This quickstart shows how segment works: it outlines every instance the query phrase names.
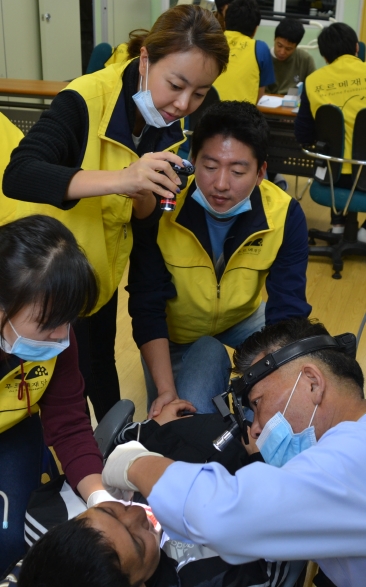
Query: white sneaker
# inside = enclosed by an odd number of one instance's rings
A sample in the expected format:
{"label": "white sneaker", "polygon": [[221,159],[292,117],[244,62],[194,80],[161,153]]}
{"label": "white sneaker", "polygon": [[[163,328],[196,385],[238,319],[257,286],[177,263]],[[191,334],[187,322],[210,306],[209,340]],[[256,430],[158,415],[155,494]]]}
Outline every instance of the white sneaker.
{"label": "white sneaker", "polygon": [[366,243],[366,229],[362,227],[358,230],[357,239],[358,241],[364,243]]}
{"label": "white sneaker", "polygon": [[[345,229],[345,227],[343,226],[332,226],[331,232],[334,234],[343,234]],[[365,232],[366,234],[366,229]]]}

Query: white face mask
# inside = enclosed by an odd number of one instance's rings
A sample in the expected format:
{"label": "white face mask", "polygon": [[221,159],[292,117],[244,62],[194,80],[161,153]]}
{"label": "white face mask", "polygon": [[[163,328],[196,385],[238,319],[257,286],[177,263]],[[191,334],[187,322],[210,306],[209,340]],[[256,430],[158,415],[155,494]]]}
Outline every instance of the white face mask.
{"label": "white face mask", "polygon": [[147,60],[146,81],[146,89],[142,91],[142,75],[140,78],[140,88],[139,92],[133,95],[132,98],[145,121],[149,125],[158,128],[164,128],[172,125],[175,121],[169,122],[171,123],[166,123],[164,119],[155,107],[153,101],[151,93],[147,88],[148,80],[148,62]]}

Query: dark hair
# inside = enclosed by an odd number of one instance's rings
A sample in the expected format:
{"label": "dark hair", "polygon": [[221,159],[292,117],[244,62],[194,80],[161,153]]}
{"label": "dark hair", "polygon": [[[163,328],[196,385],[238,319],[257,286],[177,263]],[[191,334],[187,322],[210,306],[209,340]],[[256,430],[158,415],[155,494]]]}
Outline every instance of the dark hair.
{"label": "dark hair", "polygon": [[334,60],[343,55],[348,54],[355,56],[356,54],[358,40],[356,32],[349,26],[343,23],[334,23],[322,30],[318,37],[318,45],[320,54],[326,59],[328,63],[332,63]]}
{"label": "dark hair", "polygon": [[98,298],[98,285],[93,269],[70,230],[56,219],[41,215],[32,215],[9,223],[0,227],[0,308],[5,311],[0,328],[1,333],[6,322],[13,317],[27,304],[40,304],[40,311],[37,318],[43,330],[55,328],[63,324],[75,321],[77,317],[87,315],[93,310]]}
{"label": "dark hair", "polygon": [[136,34],[129,42],[128,51],[130,56],[130,43],[134,56],[139,55],[140,47],[145,46],[148,52],[150,64],[154,64],[169,54],[186,52],[196,48],[216,60],[220,75],[226,68],[229,57],[229,48],[221,27],[212,12],[195,5],[178,5],[162,13],[153,26],[149,33],[140,35]]}
{"label": "dark hair", "polygon": [[122,570],[118,555],[112,546],[107,542],[102,533],[89,526],[87,519],[73,519],[54,527],[34,544],[25,557],[22,565],[17,587],[131,587],[129,578]]}
{"label": "dark hair", "polygon": [[215,0],[215,5],[218,13],[222,14],[223,8],[233,2],[233,0]]}
{"label": "dark hair", "polygon": [[294,43],[297,45],[300,43],[305,33],[305,29],[302,23],[298,20],[290,18],[283,18],[278,25],[275,30],[275,39],[279,37],[285,39],[289,42]]}
{"label": "dark hair", "polygon": [[198,122],[195,127],[192,139],[192,158],[196,158],[203,145],[206,140],[217,135],[225,137],[232,137],[249,147],[257,161],[259,170],[266,160],[270,133],[268,124],[262,113],[252,103],[245,101],[222,101],[214,104],[205,110],[203,115]]}
{"label": "dark hair", "polygon": [[[266,355],[291,343],[296,342],[302,339],[318,335],[329,334],[324,325],[317,321],[304,318],[293,318],[267,326],[256,332],[245,340],[243,343],[236,348],[233,356],[234,370],[237,373],[241,373],[252,364],[253,360],[261,353]],[[350,380],[355,384],[360,392],[360,395],[363,399],[363,391],[364,379],[362,371],[357,361],[344,353],[337,351],[327,349],[313,352],[306,356],[314,357],[319,360],[329,367],[330,371],[337,377]]]}
{"label": "dark hair", "polygon": [[256,27],[259,26],[261,19],[261,14],[260,9],[256,0],[234,0],[228,7],[225,16],[225,24],[226,30],[237,31],[247,36],[251,37],[254,35]]}

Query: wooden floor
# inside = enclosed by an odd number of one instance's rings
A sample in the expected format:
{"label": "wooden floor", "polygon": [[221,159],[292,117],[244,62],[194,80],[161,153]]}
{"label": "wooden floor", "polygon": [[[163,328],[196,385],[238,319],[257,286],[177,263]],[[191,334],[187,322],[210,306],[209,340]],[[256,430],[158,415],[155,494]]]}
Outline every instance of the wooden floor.
{"label": "wooden floor", "polygon": [[[313,309],[311,316],[320,320],[332,334],[339,334],[348,331],[357,334],[358,329],[366,310],[366,260],[358,257],[348,258],[345,263],[341,281],[332,279],[332,266],[330,260],[312,257],[309,261],[307,276],[307,298]],[[124,289],[127,277],[127,271],[119,289],[119,301],[117,325],[116,357],[122,398],[128,398],[134,401],[136,408],[135,420],[143,419],[146,415],[146,396],[142,371],[139,354],[131,335],[131,327],[130,320],[127,310],[127,294]],[[321,228],[325,230],[329,227],[329,209],[320,206],[311,201],[308,190],[303,197],[301,204],[306,216],[309,228]],[[357,357],[366,376],[366,331],[360,343]],[[289,188],[289,194],[295,195],[294,177],[288,176]],[[306,184],[306,180],[300,177],[299,182],[300,188]],[[360,215],[360,223],[365,219],[366,215]]]}

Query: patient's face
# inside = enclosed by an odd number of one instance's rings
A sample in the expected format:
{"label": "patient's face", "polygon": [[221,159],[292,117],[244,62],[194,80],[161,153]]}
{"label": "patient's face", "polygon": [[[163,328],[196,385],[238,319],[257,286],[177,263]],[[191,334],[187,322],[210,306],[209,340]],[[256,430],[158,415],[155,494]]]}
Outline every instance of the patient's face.
{"label": "patient's face", "polygon": [[118,502],[108,501],[91,508],[82,514],[78,518],[88,519],[89,525],[97,530],[102,532],[107,540],[118,554],[123,572],[129,575],[131,583],[145,582],[154,572],[158,566],[160,555],[160,537],[147,517],[144,508],[137,506],[126,506]]}

